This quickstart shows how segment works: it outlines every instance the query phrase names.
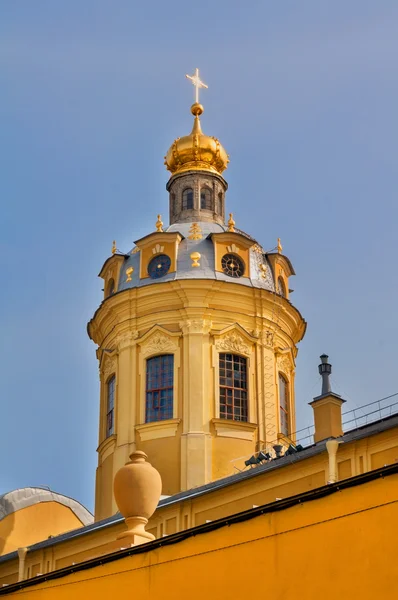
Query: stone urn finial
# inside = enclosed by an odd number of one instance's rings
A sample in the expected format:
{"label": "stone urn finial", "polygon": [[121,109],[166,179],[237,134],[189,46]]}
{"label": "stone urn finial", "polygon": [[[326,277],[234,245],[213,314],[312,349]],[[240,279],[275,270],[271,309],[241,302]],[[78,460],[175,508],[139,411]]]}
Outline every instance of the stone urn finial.
{"label": "stone urn finial", "polygon": [[156,510],[161,494],[161,478],[159,473],[150,463],[146,462],[147,456],[143,451],[134,451],[130,456],[130,461],[117,472],[114,479],[114,496],[120,512],[124,518],[128,529],[117,537],[132,545],[143,543],[155,539],[153,535],[145,531],[148,520]]}

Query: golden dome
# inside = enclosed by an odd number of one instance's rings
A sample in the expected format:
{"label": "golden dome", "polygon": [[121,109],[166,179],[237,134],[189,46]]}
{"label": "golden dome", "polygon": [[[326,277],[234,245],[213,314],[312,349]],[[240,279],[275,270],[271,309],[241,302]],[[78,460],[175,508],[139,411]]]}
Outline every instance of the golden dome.
{"label": "golden dome", "polygon": [[190,109],[195,118],[193,128],[191,134],[175,140],[165,156],[165,164],[167,168],[173,175],[191,170],[202,170],[209,171],[213,173],[221,174],[227,167],[229,161],[227,153],[217,138],[208,136],[202,133],[199,116],[203,113],[204,107],[198,103],[194,103]]}

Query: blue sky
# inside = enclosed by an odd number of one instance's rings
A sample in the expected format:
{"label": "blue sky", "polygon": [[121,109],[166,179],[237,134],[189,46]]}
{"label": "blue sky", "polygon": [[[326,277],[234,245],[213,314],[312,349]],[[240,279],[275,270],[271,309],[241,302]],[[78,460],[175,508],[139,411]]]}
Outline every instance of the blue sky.
{"label": "blue sky", "polygon": [[199,67],[209,90],[202,94],[205,110],[201,123],[205,132],[219,137],[229,153],[227,208],[234,213],[237,226],[253,235],[266,249],[274,246],[278,235],[297,272],[292,299],[308,322],[308,331],[299,351],[296,388],[298,428],[313,421],[308,402],[321,391],[317,368],[320,353],[328,353],[334,368],[333,388],[347,399],[347,410],[398,391],[396,379],[397,297],[396,257],[398,124],[397,111],[398,2],[354,0],[227,1],[192,3],[94,0],[59,2],[52,0],[3,0],[0,7],[1,231],[0,260],[3,284],[0,305],[2,340],[0,347],[2,420],[0,443],[0,493],[28,485],[48,485],[93,507],[98,421],[98,372],[94,345],[86,336],[86,324],[101,300],[101,281],[96,277],[115,237],[122,251],[153,228],[157,213],[167,214],[166,173],[162,158],[174,138],[190,131],[192,90],[184,75]]}

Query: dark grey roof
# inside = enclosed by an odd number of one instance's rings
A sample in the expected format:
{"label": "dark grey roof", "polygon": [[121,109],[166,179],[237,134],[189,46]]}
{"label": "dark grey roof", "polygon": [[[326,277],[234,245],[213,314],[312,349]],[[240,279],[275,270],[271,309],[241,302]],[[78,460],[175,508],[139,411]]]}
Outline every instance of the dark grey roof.
{"label": "dark grey roof", "polygon": [[[167,506],[203,495],[229,486],[241,481],[261,475],[320,454],[325,451],[326,440],[307,447],[300,452],[273,460],[222,479],[217,480],[202,486],[178,493],[164,499],[159,502],[158,508]],[[43,549],[71,539],[79,537],[123,521],[119,513],[111,517],[95,523],[37,543],[31,546],[28,550],[33,551]],[[398,426],[398,413],[389,417],[349,431],[338,439],[343,443],[347,443],[365,438]],[[0,557],[0,563],[16,558],[19,554],[15,551]]]}

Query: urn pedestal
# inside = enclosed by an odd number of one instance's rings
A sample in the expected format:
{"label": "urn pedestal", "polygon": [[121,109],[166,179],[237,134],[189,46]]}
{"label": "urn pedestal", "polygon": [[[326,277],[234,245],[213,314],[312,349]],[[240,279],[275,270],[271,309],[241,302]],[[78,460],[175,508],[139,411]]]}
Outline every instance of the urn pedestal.
{"label": "urn pedestal", "polygon": [[145,527],[149,519],[155,511],[160,498],[162,485],[160,475],[147,460],[147,455],[141,451],[135,451],[130,456],[130,461],[117,472],[114,479],[114,495],[119,510],[126,522],[127,530],[117,537],[127,544],[134,545],[147,542],[154,539],[153,535],[145,531]]}

